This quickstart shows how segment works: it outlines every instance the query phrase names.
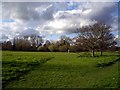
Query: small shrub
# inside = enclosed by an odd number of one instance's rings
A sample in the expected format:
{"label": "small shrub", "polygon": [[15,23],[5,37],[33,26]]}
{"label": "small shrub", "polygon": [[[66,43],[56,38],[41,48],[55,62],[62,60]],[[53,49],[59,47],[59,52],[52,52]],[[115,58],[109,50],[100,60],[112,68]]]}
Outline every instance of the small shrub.
{"label": "small shrub", "polygon": [[113,64],[119,60],[120,60],[120,58],[116,58],[118,59],[113,59],[112,61],[108,60],[103,60],[102,62],[98,62],[97,67],[104,67],[109,66]]}
{"label": "small shrub", "polygon": [[68,50],[68,46],[66,45],[62,45],[64,46],[59,46],[59,51],[62,52],[67,52]]}
{"label": "small shrub", "polygon": [[17,60],[21,60],[21,56],[20,58],[19,56]]}
{"label": "small shrub", "polygon": [[37,50],[43,52],[49,51],[47,47],[43,46],[39,46]]}
{"label": "small shrub", "polygon": [[51,45],[47,48],[52,52],[58,51],[58,49],[56,45]]}
{"label": "small shrub", "polygon": [[93,55],[89,52],[83,52],[79,54],[79,57],[91,57]]}

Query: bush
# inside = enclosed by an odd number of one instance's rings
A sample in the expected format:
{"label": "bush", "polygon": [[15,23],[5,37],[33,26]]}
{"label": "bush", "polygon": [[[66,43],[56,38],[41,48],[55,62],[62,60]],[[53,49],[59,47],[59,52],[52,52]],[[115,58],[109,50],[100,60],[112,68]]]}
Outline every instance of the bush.
{"label": "bush", "polygon": [[74,45],[69,47],[70,52],[78,52],[78,47]]}
{"label": "bush", "polygon": [[100,62],[98,62],[97,67],[102,67],[109,66],[120,60],[120,57],[119,57],[115,59],[114,59],[107,61],[109,60],[104,60]]}
{"label": "bush", "polygon": [[51,52],[58,51],[57,46],[53,45],[50,45],[48,48]]}
{"label": "bush", "polygon": [[93,55],[89,52],[83,52],[79,54],[79,57],[91,57]]}
{"label": "bush", "polygon": [[39,46],[37,50],[43,52],[49,51],[47,47],[43,46]]}
{"label": "bush", "polygon": [[68,46],[66,45],[62,45],[64,46],[60,46],[59,49],[60,52],[67,52],[68,50]]}

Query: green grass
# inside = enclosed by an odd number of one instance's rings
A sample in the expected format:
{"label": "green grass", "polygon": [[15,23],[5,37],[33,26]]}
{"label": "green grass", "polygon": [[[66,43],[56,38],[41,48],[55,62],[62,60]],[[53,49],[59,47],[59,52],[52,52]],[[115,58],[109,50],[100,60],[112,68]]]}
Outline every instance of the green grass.
{"label": "green grass", "polygon": [[[8,68],[12,67],[20,67],[16,70],[19,71],[20,68],[29,68],[27,64],[31,64],[33,65],[29,65],[33,68],[34,66],[34,69],[29,69],[29,72],[21,75],[15,79],[6,84],[5,88],[94,88],[108,87],[117,88],[118,86],[118,62],[120,62],[116,59],[120,58],[115,54],[117,53],[111,53],[113,54],[106,52],[103,54],[106,56],[96,57],[79,57],[79,54],[75,53],[71,53],[49,52],[17,52],[3,51],[2,56],[3,67],[3,71],[4,73],[10,73]],[[115,62],[112,64],[108,65],[104,67],[97,67],[98,64],[107,63],[107,64],[110,62]],[[12,65],[4,62],[15,62],[15,65],[17,66],[10,66]],[[3,77],[5,81],[7,74],[6,75],[6,77],[3,73]],[[36,65],[36,61],[39,64]],[[17,74],[19,73],[15,73],[15,75]],[[33,64],[31,63],[35,63],[35,64]],[[4,69],[7,68],[7,70]],[[42,59],[42,63],[41,61]]]}

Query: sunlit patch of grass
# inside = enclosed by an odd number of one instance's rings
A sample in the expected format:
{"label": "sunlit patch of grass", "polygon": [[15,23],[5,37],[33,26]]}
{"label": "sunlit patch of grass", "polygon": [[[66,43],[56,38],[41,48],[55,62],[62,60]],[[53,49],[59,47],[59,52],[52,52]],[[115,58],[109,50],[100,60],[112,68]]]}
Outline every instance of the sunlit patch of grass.
{"label": "sunlit patch of grass", "polygon": [[[79,55],[76,53],[71,53],[53,52],[9,52],[5,51],[7,52],[3,52],[3,62],[11,62],[11,63],[15,61],[23,63],[25,62],[29,63],[33,62],[32,63],[37,60],[41,61],[41,59],[47,58],[47,62],[41,65],[42,64],[37,65],[37,67],[33,65],[29,65],[35,67],[34,70],[30,70],[30,72],[19,77],[20,78],[13,81],[11,81],[7,86],[6,84],[6,88],[92,88],[96,87],[95,88],[99,87],[99,88],[103,87],[116,88],[118,87],[118,63],[119,61],[114,62],[112,65],[100,68],[96,67],[99,62],[110,62],[115,60],[119,57],[114,53],[112,54],[108,52],[104,52],[104,56],[96,57],[91,57],[93,56],[87,57],[88,56],[78,57]],[[13,66],[22,67],[22,64],[13,64]],[[3,68],[6,67],[7,69],[8,65],[6,64],[4,64]],[[28,68],[29,64],[28,66],[25,68]],[[20,68],[17,69],[20,70]]]}

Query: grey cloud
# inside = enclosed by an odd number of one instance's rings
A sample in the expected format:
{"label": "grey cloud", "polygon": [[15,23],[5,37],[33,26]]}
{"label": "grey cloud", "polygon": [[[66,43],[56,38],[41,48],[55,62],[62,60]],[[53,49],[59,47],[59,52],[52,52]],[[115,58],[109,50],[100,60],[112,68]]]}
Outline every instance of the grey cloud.
{"label": "grey cloud", "polygon": [[46,26],[45,25],[44,30],[53,30],[54,28],[50,26]]}
{"label": "grey cloud", "polygon": [[45,12],[41,14],[41,19],[48,20],[52,20],[53,18],[54,6],[52,5],[51,4],[50,8],[49,8],[45,11],[43,11]]}
{"label": "grey cloud", "polygon": [[20,32],[20,36],[27,36],[25,35],[30,36],[35,35],[39,35],[41,34],[37,31],[33,29],[26,29],[28,30],[24,30],[23,32]]}
{"label": "grey cloud", "polygon": [[[68,24],[59,30],[63,31],[64,34],[69,34],[73,33],[76,28],[80,27],[81,22],[85,22],[88,24],[94,23],[96,21],[104,21],[110,24],[115,26],[113,28],[115,29],[116,22],[114,19],[113,13],[117,8],[117,4],[115,3],[95,3],[78,3],[78,6],[72,10],[68,9],[68,6],[70,6],[66,3],[61,2],[61,3],[41,3],[35,3],[25,2],[19,3],[15,3],[11,2],[13,3],[3,3],[3,4],[2,8],[4,12],[2,16],[3,16],[3,19],[12,19],[16,21],[17,23],[15,27],[17,27],[17,29],[13,31],[11,26],[9,31],[12,33],[11,35],[15,36],[13,34],[20,33],[21,36],[26,35],[31,35],[33,34],[38,35],[41,31],[42,33],[40,34],[44,34],[49,35],[51,31],[55,35],[58,29],[55,27],[49,26],[49,23],[52,22],[61,20],[65,20],[66,22],[62,24]],[[87,14],[83,14],[84,11],[88,10],[89,9],[93,10],[91,12]],[[25,27],[30,27],[34,29],[30,29],[24,30]],[[36,27],[40,27],[38,31],[37,31],[33,28],[38,28]],[[53,17],[53,16],[58,13],[57,18]],[[76,10],[82,10],[82,12],[75,11]],[[5,30],[4,34],[8,35],[6,31]],[[71,13],[73,10],[74,12],[75,13]],[[44,26],[45,24],[45,28]],[[79,6],[81,7],[78,7]],[[117,21],[117,18],[116,19]]]}
{"label": "grey cloud", "polygon": [[29,21],[30,19],[39,20],[39,13],[34,10],[29,8],[29,6],[28,6],[23,3],[24,4],[20,4],[17,6],[16,7],[14,10],[12,10],[11,18],[15,19],[19,19],[25,21]]}
{"label": "grey cloud", "polygon": [[[99,2],[94,2],[90,3],[81,3],[79,9],[75,9],[78,10],[82,10],[81,12],[77,12],[77,11],[74,13],[69,13],[72,11],[68,12],[70,11],[63,11],[59,12],[56,18],[56,19],[60,20],[58,19],[64,19],[69,21],[69,26],[64,28],[63,28],[66,33],[73,33],[74,29],[78,28],[79,27],[80,27],[81,20],[85,21],[85,20],[89,21],[86,23],[90,24],[94,24],[96,22],[103,22],[107,24],[112,26],[112,30],[117,30],[117,28],[118,24],[117,24],[116,20],[119,20],[115,17],[117,16],[113,16],[113,13],[117,12],[117,3],[103,2],[99,3],[101,2],[97,3]],[[82,13],[88,10],[90,10],[91,8],[91,12],[90,12],[87,14]],[[76,26],[70,27],[68,27],[72,24],[76,24]]]}
{"label": "grey cloud", "polygon": [[4,17],[7,18],[18,19],[24,22],[24,21],[28,21],[32,19],[35,20],[40,20],[42,18],[43,19],[47,19],[48,16],[48,19],[53,17],[50,16],[49,18],[49,15],[52,15],[48,13],[52,13],[53,8],[47,9],[46,14],[45,14],[42,16],[40,16],[39,12],[34,9],[39,8],[41,8],[43,6],[45,8],[49,6],[51,4],[49,3],[35,3],[31,2],[33,3],[27,2],[14,3],[16,2],[12,3],[14,2],[9,3],[11,2],[7,3],[3,3],[3,7],[2,8],[4,11],[7,10],[9,11],[4,13],[6,14],[3,14],[3,19]]}
{"label": "grey cloud", "polygon": [[[59,12],[59,15],[55,18],[60,19],[69,19],[73,17],[73,14],[67,13],[69,12],[61,11],[63,12]],[[76,15],[78,15],[77,13]]]}
{"label": "grey cloud", "polygon": [[112,23],[113,21],[112,25],[111,23],[112,31],[118,31],[118,16],[114,16],[112,19]]}
{"label": "grey cloud", "polygon": [[119,36],[115,38],[115,42],[116,41],[118,46],[120,46],[120,36],[118,35],[116,36]]}
{"label": "grey cloud", "polygon": [[7,38],[9,37],[4,34],[2,34],[2,39],[9,39]]}
{"label": "grey cloud", "polygon": [[92,20],[95,20],[101,22],[109,23],[109,25],[112,20],[113,16],[112,17],[113,12],[117,11],[117,5],[118,7],[117,3],[109,2],[95,2],[93,3],[89,3],[85,5],[83,5],[83,8],[88,8],[93,10],[89,13],[89,14],[84,17],[88,18],[87,17]]}
{"label": "grey cloud", "polygon": [[[38,3],[31,2],[33,3],[27,2],[9,2],[7,3],[3,3],[2,6],[2,10],[5,12],[2,14],[2,18],[7,20],[8,19],[12,19],[16,22],[15,26],[14,24],[12,28],[10,24],[11,23],[5,24],[9,26],[6,26],[10,28],[3,28],[3,33],[12,37],[16,36],[17,33],[20,33],[21,36],[26,35],[31,35],[33,34],[38,35],[39,33],[39,32],[33,29],[25,30],[24,29],[25,27],[29,28],[27,27],[35,28],[43,26],[46,22],[49,22],[47,21],[53,19],[53,15],[52,17],[54,11],[54,7],[52,5],[50,8],[46,8],[50,5],[52,4],[48,2],[49,3],[42,3],[44,2]],[[43,12],[42,13],[41,15],[40,12],[44,9],[47,9]],[[37,8],[41,9],[38,11],[36,11],[36,7]],[[13,30],[13,27],[16,27],[16,30]],[[7,31],[9,32],[6,32]]]}
{"label": "grey cloud", "polygon": [[65,28],[65,33],[68,34],[75,33],[75,30],[78,28],[74,26],[75,27],[71,27]]}

